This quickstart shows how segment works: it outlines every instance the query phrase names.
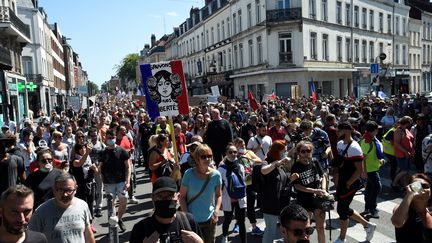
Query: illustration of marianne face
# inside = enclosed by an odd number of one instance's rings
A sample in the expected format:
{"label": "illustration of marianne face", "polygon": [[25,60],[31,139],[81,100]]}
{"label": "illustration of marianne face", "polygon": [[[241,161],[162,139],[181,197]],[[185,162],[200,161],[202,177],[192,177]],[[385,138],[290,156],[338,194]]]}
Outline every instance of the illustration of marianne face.
{"label": "illustration of marianne face", "polygon": [[157,72],[154,76],[148,79],[147,84],[150,96],[152,100],[158,104],[162,103],[173,102],[177,102],[176,98],[181,95],[182,91],[181,80],[179,74],[173,74],[165,70],[162,70]]}

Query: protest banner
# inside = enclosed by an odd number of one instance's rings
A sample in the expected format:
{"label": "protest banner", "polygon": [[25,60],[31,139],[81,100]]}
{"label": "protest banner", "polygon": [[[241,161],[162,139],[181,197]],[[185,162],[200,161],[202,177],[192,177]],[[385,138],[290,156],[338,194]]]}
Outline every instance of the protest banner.
{"label": "protest banner", "polygon": [[179,114],[188,114],[189,110],[187,91],[187,89],[183,71],[182,62],[178,60],[173,61],[139,65],[142,77],[147,107],[150,116],[153,119],[159,116],[165,116],[169,117],[176,116]]}

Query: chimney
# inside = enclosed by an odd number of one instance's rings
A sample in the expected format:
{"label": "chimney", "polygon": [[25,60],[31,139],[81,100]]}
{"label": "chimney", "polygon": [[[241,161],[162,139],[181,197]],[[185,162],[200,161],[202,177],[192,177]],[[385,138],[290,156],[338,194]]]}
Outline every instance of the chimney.
{"label": "chimney", "polygon": [[152,34],[151,37],[151,47],[154,47],[156,43],[156,38],[154,34]]}

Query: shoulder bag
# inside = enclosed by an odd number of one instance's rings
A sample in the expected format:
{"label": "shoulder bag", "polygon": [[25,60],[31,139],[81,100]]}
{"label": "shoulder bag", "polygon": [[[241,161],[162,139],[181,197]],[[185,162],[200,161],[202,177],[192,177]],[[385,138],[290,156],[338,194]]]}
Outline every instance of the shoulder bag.
{"label": "shoulder bag", "polygon": [[188,200],[187,201],[187,205],[189,205],[199,197],[204,191],[210,181],[211,177],[211,174],[207,176],[206,180],[200,190],[195,196]]}

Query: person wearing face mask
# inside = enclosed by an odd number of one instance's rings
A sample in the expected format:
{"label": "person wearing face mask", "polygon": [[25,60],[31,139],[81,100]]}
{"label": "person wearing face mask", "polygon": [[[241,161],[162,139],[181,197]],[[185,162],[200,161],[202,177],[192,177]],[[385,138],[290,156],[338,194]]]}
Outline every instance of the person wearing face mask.
{"label": "person wearing face mask", "polygon": [[271,242],[274,240],[281,238],[280,232],[278,231],[277,226],[278,216],[283,208],[290,202],[290,192],[291,190],[290,183],[298,178],[299,175],[295,173],[290,175],[291,165],[291,159],[287,157],[283,158],[283,155],[286,151],[286,146],[284,140],[276,140],[271,146],[267,155],[266,161],[264,161],[261,168],[262,184],[262,195],[261,210],[263,213],[266,227],[264,233],[262,242]]}
{"label": "person wearing face mask", "polygon": [[431,182],[426,175],[420,173],[410,176],[409,185],[405,187],[406,193],[401,203],[395,206],[391,220],[391,221],[395,228],[396,241],[399,243],[411,243],[409,242],[427,243],[432,242],[432,215],[430,211],[431,205]]}
{"label": "person wearing face mask", "polygon": [[245,143],[242,138],[236,138],[233,142],[236,147],[238,151],[239,162],[244,166],[245,174],[246,189],[247,203],[247,216],[252,226],[252,230],[251,234],[255,236],[262,236],[264,232],[256,224],[257,222],[255,214],[255,204],[257,196],[258,196],[255,189],[252,183],[252,176],[253,168],[258,168],[262,164],[262,160],[252,151],[246,149]]}
{"label": "person wearing face mask", "polygon": [[53,167],[53,157],[52,153],[50,149],[42,149],[38,151],[37,155],[36,164],[37,170],[33,172],[29,175],[23,185],[25,185],[33,190],[35,199],[34,206],[35,209],[44,202],[52,198],[53,196],[52,186],[56,177],[62,173],[62,170]]}
{"label": "person wearing face mask", "polygon": [[152,194],[152,199],[154,207],[154,212],[152,216],[147,217],[136,224],[133,227],[130,238],[130,243],[138,243],[147,242],[151,243],[158,242],[175,242],[200,243],[204,242],[201,238],[201,232],[198,225],[193,218],[192,214],[179,211],[177,212],[177,207],[179,195],[176,182],[171,177],[159,177],[153,185]]}
{"label": "person wearing face mask", "polygon": [[[128,194],[128,190],[130,185],[131,171],[129,160],[129,153],[121,147],[116,145],[115,131],[111,129],[107,131],[105,143],[107,146],[100,154],[99,170],[102,176],[103,184],[104,182],[105,193],[112,194],[114,198],[119,197],[118,221],[120,229],[123,232],[127,230],[122,220],[123,215],[126,210]],[[113,203],[113,212],[116,212],[114,207],[115,203]]]}
{"label": "person wearing face mask", "polygon": [[[233,144],[229,144],[226,149],[225,159],[220,163],[218,169],[221,175],[222,179],[223,188],[222,193],[222,207],[224,211],[224,219],[222,227],[222,238],[221,242],[226,243],[228,235],[228,229],[233,217],[234,211],[235,213],[236,222],[239,227],[240,238],[242,243],[246,242],[245,211],[246,213],[246,194],[245,171],[244,166],[240,164],[237,158],[238,153],[237,149]],[[230,187],[228,180],[234,180],[230,177],[235,177],[240,180],[240,184],[244,186],[244,194],[241,194],[238,198],[231,195],[228,191],[228,187]]]}
{"label": "person wearing face mask", "polygon": [[77,186],[75,178],[70,173],[63,173],[57,176],[56,176],[52,185],[52,190],[55,197],[45,202],[35,210],[28,226],[29,229],[35,231],[45,234],[49,243],[67,242],[82,243],[95,243],[94,236],[90,226],[90,221],[91,217],[88,205],[85,201],[75,197]]}
{"label": "person wearing face mask", "polygon": [[283,236],[283,243],[310,243],[309,237],[314,233],[314,229],[310,224],[309,214],[304,208],[297,204],[291,203],[282,210],[279,216],[279,224],[280,222],[279,228]]}

